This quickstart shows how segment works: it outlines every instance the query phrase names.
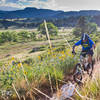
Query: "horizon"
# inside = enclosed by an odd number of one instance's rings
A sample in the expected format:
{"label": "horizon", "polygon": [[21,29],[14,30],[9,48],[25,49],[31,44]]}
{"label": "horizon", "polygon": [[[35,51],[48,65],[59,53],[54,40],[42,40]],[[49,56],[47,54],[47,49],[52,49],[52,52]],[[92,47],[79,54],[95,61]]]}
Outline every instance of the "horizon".
{"label": "horizon", "polygon": [[80,10],[75,10],[71,11],[73,10],[68,11],[58,10],[49,9],[45,8],[41,8],[31,7],[26,7],[22,9],[13,8],[13,10],[1,10],[0,8],[0,11],[12,11],[25,10],[27,8],[31,8],[35,9],[35,8],[39,10],[40,9],[48,10],[57,11],[70,12],[74,12],[87,11],[100,11],[100,10],[95,10],[97,9],[92,10],[92,9]]}
{"label": "horizon", "polygon": [[99,7],[100,1],[98,0],[83,0],[85,1],[81,0],[74,1],[72,0],[0,0],[0,10],[5,11],[11,11],[20,10],[24,9],[28,7],[32,7],[40,9],[48,9],[58,11],[58,10],[67,12],[70,11],[74,11],[89,10],[100,10],[100,5]]}

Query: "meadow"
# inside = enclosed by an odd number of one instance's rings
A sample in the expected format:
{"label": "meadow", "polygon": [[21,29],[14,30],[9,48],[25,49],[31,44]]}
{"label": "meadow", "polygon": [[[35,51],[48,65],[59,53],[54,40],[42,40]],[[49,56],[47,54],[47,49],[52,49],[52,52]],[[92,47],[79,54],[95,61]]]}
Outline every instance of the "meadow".
{"label": "meadow", "polygon": [[[32,37],[27,37],[25,34],[31,35],[32,35],[33,31],[30,32],[24,31],[25,38],[23,40],[23,35],[21,35],[19,40],[19,35],[18,36],[17,35],[18,39],[17,41],[12,41],[14,40],[9,41],[6,39],[8,41],[1,42],[0,49],[0,66],[1,64],[0,71],[0,96],[1,94],[0,100],[2,99],[3,100],[8,98],[10,100],[17,100],[18,98],[23,100],[45,100],[46,98],[45,96],[41,95],[40,94],[39,90],[46,94],[50,96],[52,96],[54,92],[59,90],[64,81],[68,81],[68,78],[70,74],[72,74],[74,66],[78,61],[79,57],[79,53],[75,56],[73,56],[71,52],[72,52],[71,48],[74,43],[78,40],[80,39],[80,37],[76,38],[72,33],[72,29],[61,29],[63,30],[59,30],[59,35],[57,36],[50,36],[52,47],[51,49],[49,46],[48,40],[45,39],[45,36],[42,36],[42,40],[41,38],[37,38],[36,39],[37,35],[34,35],[32,39]],[[99,42],[100,34],[99,30],[96,34],[91,34],[90,37],[97,43]],[[95,59],[98,55],[98,59],[100,56],[100,49],[98,44],[97,49],[97,51],[95,51]],[[16,31],[15,33],[17,34],[21,34],[23,33],[23,31]],[[7,30],[6,34],[14,33],[15,32]],[[75,50],[80,53],[80,47]],[[2,30],[0,34],[4,33],[6,32]],[[91,91],[89,90],[87,91],[91,92],[93,90],[91,88]],[[87,86],[84,87],[85,91]],[[67,38],[68,44],[66,41]],[[95,92],[93,95],[95,96]],[[76,98],[80,98],[78,97],[76,96]],[[37,33],[36,30],[35,33]],[[100,90],[99,88],[98,91]]]}

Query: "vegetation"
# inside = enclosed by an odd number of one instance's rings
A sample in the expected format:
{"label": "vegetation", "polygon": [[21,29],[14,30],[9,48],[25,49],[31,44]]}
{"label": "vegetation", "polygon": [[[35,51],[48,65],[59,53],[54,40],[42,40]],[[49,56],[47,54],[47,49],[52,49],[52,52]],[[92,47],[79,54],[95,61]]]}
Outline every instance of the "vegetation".
{"label": "vegetation", "polygon": [[[57,80],[59,80],[63,81],[65,77],[66,76],[71,73],[74,66],[77,63],[79,56],[78,54],[75,56],[72,55],[71,50],[66,44],[65,40],[62,37],[63,41],[59,41],[52,45],[52,49],[48,49],[48,45],[46,41],[43,42],[46,44],[42,45],[42,40],[41,43],[42,46],[38,45],[40,46],[33,48],[31,52],[28,51],[28,53],[34,52],[37,51],[47,50],[48,51],[42,54],[37,57],[34,57],[34,59],[31,57],[28,58],[23,60],[15,57],[13,57],[6,62],[2,65],[2,63],[0,63],[1,67],[0,68],[1,72],[0,73],[0,87],[1,89],[0,94],[1,98],[0,99],[3,98],[7,97],[11,100],[12,99],[17,98],[17,96],[13,86],[15,86],[16,89],[18,93],[21,98],[27,98],[27,94],[30,94],[30,98],[35,98],[33,99],[39,100],[40,97],[37,96],[38,93],[33,89],[36,88],[50,95],[50,94],[53,89],[54,93],[61,85],[61,83]],[[26,32],[28,31],[14,32],[7,31],[5,32],[1,32],[0,35],[0,42],[2,43],[10,41],[17,42],[23,42],[37,40],[37,35],[40,35],[36,32]],[[100,89],[98,88],[94,82],[90,82],[90,86],[87,90],[87,83],[85,87],[84,85],[84,90],[80,90],[84,95],[88,95],[88,97],[89,97],[93,96],[95,99],[95,95],[98,96],[97,94]],[[78,40],[79,40],[80,37],[75,37],[73,34],[69,33],[66,37],[69,43],[72,45]],[[99,42],[100,34],[100,32],[95,33],[97,34],[90,34],[90,36],[95,42]],[[100,52],[99,51],[99,46],[96,47],[98,47],[97,50],[98,54],[94,56],[96,57],[99,56]],[[7,95],[7,94],[10,90],[11,94],[12,95]],[[81,100],[78,96],[75,97]],[[50,36],[53,38],[56,36]],[[21,48],[21,46],[17,47],[20,48]],[[33,46],[32,42],[31,45],[32,46]],[[95,90],[93,89],[95,86]],[[97,80],[98,82],[100,81],[98,80]],[[49,91],[49,93],[46,92]],[[9,44],[8,47],[10,46]],[[5,48],[0,48],[3,49]],[[87,92],[88,90],[88,94]]]}
{"label": "vegetation", "polygon": [[29,40],[33,41],[31,40],[36,40],[36,33],[34,32],[23,31],[19,32],[11,31],[6,31],[4,32],[0,32],[0,43],[9,42],[20,42],[31,41]]}
{"label": "vegetation", "polygon": [[10,41],[16,42],[18,39],[17,38],[17,34],[14,32],[4,32],[0,33],[0,43],[2,43]]}
{"label": "vegetation", "polygon": [[[20,61],[20,60],[13,57],[8,61],[10,62],[6,63],[2,68],[1,66],[1,71],[0,75],[1,77],[0,84],[2,91],[9,91],[9,90],[12,91],[11,94],[12,92],[11,96],[9,96],[5,93],[4,95],[3,92],[1,92],[1,95],[9,98],[17,98],[16,94],[12,86],[14,84],[17,89],[18,92],[21,97],[23,94],[26,99],[26,94],[29,93],[33,88],[33,92],[35,87],[36,88],[40,90],[48,87],[51,93],[51,87],[52,87],[54,91],[58,89],[56,88],[60,86],[60,84],[58,80],[63,80],[65,76],[66,76],[70,73],[72,73],[72,70],[75,64],[77,63],[78,59],[78,55],[74,57],[71,53],[71,50],[68,48],[63,48],[65,49],[59,48],[52,48],[52,51],[48,49],[48,52],[38,56],[36,59],[32,59],[32,58],[27,59],[23,62]],[[90,82],[86,82],[86,83],[86,85],[84,85],[83,89],[80,90],[82,95],[94,98],[97,98],[95,97],[100,95],[98,94],[100,89],[94,81],[93,82],[89,81]],[[76,95],[75,99],[81,100],[81,98],[80,97]],[[98,84],[100,83],[98,79],[97,80]],[[35,98],[35,94],[32,92],[34,94],[34,98]],[[97,46],[98,47],[98,51],[99,51],[99,47]],[[89,84],[87,84],[87,83],[91,83]],[[27,85],[30,84],[30,86]],[[50,96],[50,93],[49,94]]]}
{"label": "vegetation", "polygon": [[[58,29],[53,23],[49,22],[47,24],[48,30],[50,35],[57,35],[58,33]],[[39,30],[41,34],[45,34],[46,36],[46,31],[44,23],[43,23],[39,25],[38,30],[38,32]]]}
{"label": "vegetation", "polygon": [[[58,79],[62,80],[64,78],[65,74],[67,74],[71,72],[71,70],[76,62],[77,62],[77,59],[73,59],[73,57],[70,52],[71,52],[70,49],[65,49],[67,50],[57,52],[58,50],[54,48],[53,51],[48,50],[47,54],[41,55],[37,57],[39,58],[34,60],[30,59],[22,63],[18,60],[14,58],[11,59],[8,64],[5,64],[1,69],[2,73],[0,73],[1,78],[0,82],[0,86],[2,90],[6,90],[6,91],[10,89],[12,91],[14,91],[11,84],[15,84],[15,87],[16,85],[18,91],[22,91],[23,89],[24,95],[32,88],[26,87],[25,89],[25,87],[23,88],[20,86],[21,82],[25,80],[27,82],[24,76],[26,76],[31,87],[32,83],[34,85],[33,88],[36,88],[41,89],[43,84],[52,84],[54,90],[58,82]],[[13,92],[13,94],[11,95],[15,95],[15,92]],[[50,85],[47,87],[50,88]],[[27,63],[30,62],[32,63]],[[19,93],[21,96],[20,92]],[[24,67],[24,71],[23,69]],[[51,82],[53,83],[50,83]]]}
{"label": "vegetation", "polygon": [[77,24],[73,31],[73,33],[75,36],[79,36],[83,33],[86,33],[91,34],[92,32],[92,34],[97,32],[97,24],[88,22],[86,19],[86,17],[82,16],[83,17],[79,17],[81,18],[79,19]]}
{"label": "vegetation", "polygon": [[[98,100],[100,99],[100,86],[99,88],[100,82],[100,77],[99,72],[100,74],[99,69],[94,69],[97,70],[96,74],[95,72],[92,79],[88,79],[84,84],[82,87],[82,88],[79,89],[79,93],[80,92],[82,96],[87,97],[89,98],[87,99]],[[96,46],[95,53],[94,51],[94,56],[96,61],[100,61],[100,44],[99,42]],[[82,100],[87,98],[83,98],[83,99],[78,95],[76,93],[75,98],[77,100]]]}
{"label": "vegetation", "polygon": [[95,77],[97,78],[91,81],[89,80],[83,85],[85,86],[81,88],[80,92],[82,95],[82,96],[86,97],[84,98],[82,99],[82,98],[77,95],[76,94],[76,99],[79,100],[81,100],[86,99],[87,96],[88,99],[97,100],[99,100],[100,96],[100,86],[99,88],[100,82],[100,78],[99,77]]}
{"label": "vegetation", "polygon": [[[20,42],[33,41],[46,40],[46,37],[45,30],[44,26],[41,26],[44,24],[41,24],[39,28],[40,31],[32,32],[34,31],[23,31],[25,30],[19,31],[8,31],[10,30],[6,31],[1,31],[0,34],[0,43],[11,42]],[[49,36],[52,38],[50,39],[59,38],[59,36],[57,36],[58,32],[58,30],[56,26],[55,26],[51,23],[48,24],[48,25],[50,33],[52,36]]]}

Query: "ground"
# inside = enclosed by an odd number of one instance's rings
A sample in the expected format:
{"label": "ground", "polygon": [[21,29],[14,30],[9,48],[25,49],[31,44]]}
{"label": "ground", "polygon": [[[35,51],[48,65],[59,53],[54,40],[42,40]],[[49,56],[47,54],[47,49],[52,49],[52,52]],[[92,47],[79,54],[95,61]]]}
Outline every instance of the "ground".
{"label": "ground", "polygon": [[[40,50],[41,51],[36,50],[35,52],[31,52],[33,49],[42,47],[43,46],[49,46],[49,45],[48,41],[31,41],[33,42],[21,43],[6,43],[1,45],[0,48],[0,61],[5,61],[13,56],[21,59],[24,60],[29,57],[35,57],[35,56],[40,54],[44,52],[45,52],[46,49],[42,51]],[[58,43],[62,41],[62,42],[66,40],[63,39],[58,39],[60,40],[54,40],[50,41],[52,42],[52,44]]]}

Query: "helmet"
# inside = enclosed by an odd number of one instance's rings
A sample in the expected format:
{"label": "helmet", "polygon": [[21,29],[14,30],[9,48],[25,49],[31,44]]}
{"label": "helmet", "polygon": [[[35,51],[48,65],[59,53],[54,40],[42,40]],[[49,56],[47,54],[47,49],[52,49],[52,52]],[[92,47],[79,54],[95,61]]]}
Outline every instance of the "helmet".
{"label": "helmet", "polygon": [[83,40],[88,40],[89,39],[89,35],[85,33],[83,33],[81,38],[83,42]]}

